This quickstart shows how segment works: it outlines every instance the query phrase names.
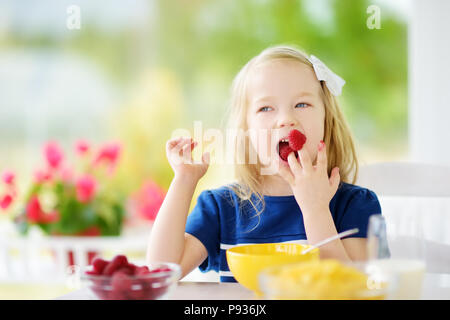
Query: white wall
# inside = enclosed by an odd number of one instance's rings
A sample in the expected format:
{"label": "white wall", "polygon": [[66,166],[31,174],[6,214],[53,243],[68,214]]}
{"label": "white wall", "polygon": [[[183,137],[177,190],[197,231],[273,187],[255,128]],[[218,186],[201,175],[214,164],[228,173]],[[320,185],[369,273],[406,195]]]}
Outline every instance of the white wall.
{"label": "white wall", "polygon": [[450,139],[450,38],[450,0],[411,0],[411,16],[409,28],[409,129],[410,157],[412,161],[450,165],[450,148],[448,147]]}

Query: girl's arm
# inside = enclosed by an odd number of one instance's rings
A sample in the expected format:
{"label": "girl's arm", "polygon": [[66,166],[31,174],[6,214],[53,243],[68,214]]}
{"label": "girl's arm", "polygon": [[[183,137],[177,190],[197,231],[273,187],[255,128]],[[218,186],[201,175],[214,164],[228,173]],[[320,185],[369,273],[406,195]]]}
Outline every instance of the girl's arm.
{"label": "girl's arm", "polygon": [[[325,208],[313,210],[303,209],[302,207],[303,218],[308,241],[311,245],[319,242],[338,233],[337,231],[329,208]],[[343,261],[351,261],[343,242],[347,239],[341,240],[338,239],[320,247],[320,254],[321,258],[334,258]]]}
{"label": "girl's arm", "polygon": [[367,238],[359,238],[354,237],[350,238],[347,238],[342,240],[342,242],[351,260],[356,261],[363,261],[367,260]]}
{"label": "girl's arm", "polygon": [[190,234],[185,233],[185,248],[183,256],[182,256],[180,264],[182,268],[182,274],[181,278],[188,274],[197,267],[208,257],[208,253],[205,247],[202,242],[195,237]]}
{"label": "girl's arm", "polygon": [[161,261],[181,264],[184,276],[187,270],[194,264],[200,264],[206,257],[207,251],[198,239],[193,240],[187,237],[184,232],[191,201],[196,187],[199,180],[206,172],[209,164],[209,154],[202,155],[202,163],[194,165],[190,150],[198,144],[189,138],[179,138],[177,139],[169,140],[166,146],[167,156],[175,174],[168,191],[155,220],[150,234],[147,252],[147,263]]}
{"label": "girl's arm", "polygon": [[197,183],[186,177],[175,177],[172,181],[170,186],[152,227],[147,252],[147,260],[150,262],[162,261],[179,263],[183,254],[184,246],[184,231],[189,208]]}

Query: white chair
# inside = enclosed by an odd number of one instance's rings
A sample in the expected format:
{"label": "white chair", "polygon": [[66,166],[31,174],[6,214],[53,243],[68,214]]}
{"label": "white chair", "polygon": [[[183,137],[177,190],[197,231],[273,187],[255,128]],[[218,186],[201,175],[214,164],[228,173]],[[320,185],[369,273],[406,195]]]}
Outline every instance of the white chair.
{"label": "white chair", "polygon": [[402,162],[385,162],[361,166],[357,184],[367,187],[382,196],[401,196],[424,197],[450,197],[450,189],[449,185],[450,177],[450,166],[434,165],[420,163]]}
{"label": "white chair", "polygon": [[[406,251],[406,244],[419,239],[424,244],[424,253],[428,273],[450,274],[450,215],[450,166],[434,165],[420,163],[402,162],[386,162],[361,166],[357,184],[375,192],[379,199],[383,214],[388,222],[396,226],[397,230],[401,230],[402,238],[396,237],[398,241],[404,242],[392,244],[398,246],[404,245]],[[422,234],[417,234],[414,229],[410,227],[412,214],[416,214],[422,225]],[[389,240],[389,226],[387,230]]]}

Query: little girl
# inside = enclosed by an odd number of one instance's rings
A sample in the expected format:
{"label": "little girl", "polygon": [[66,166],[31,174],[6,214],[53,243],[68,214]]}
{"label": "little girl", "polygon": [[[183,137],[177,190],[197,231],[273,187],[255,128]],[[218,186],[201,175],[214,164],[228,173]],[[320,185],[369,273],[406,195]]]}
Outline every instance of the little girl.
{"label": "little girl", "polygon": [[[235,163],[236,182],[216,189],[205,190],[199,196],[195,207],[188,216],[190,204],[198,181],[207,171],[209,164],[209,153],[203,153],[201,163],[193,163],[190,149],[198,144],[190,138],[180,138],[169,140],[166,146],[167,157],[174,171],[174,177],[152,228],[147,255],[148,262],[165,261],[181,264],[183,277],[197,267],[204,272],[211,270],[218,271],[222,282],[235,282],[226,261],[226,249],[243,244],[289,242],[314,244],[347,229],[358,228],[358,233],[342,239],[333,241],[320,248],[320,257],[338,259],[342,261],[366,260],[366,238],[369,215],[382,213],[376,194],[369,190],[355,185],[358,167],[353,140],[336,98],[341,92],[344,81],[325,66],[319,59],[307,55],[294,47],[276,46],[265,50],[248,62],[238,74],[233,82],[229,123],[229,127],[258,132],[258,137],[246,135],[244,143],[250,148],[239,148],[234,158],[247,159],[250,151],[255,151],[258,156],[256,163]],[[306,144],[297,152],[290,152],[286,160],[280,155],[280,148],[293,128],[299,131],[306,137]],[[262,140],[269,155],[268,161],[263,161],[263,155],[256,143]],[[262,169],[277,168],[270,174],[262,174]]]}

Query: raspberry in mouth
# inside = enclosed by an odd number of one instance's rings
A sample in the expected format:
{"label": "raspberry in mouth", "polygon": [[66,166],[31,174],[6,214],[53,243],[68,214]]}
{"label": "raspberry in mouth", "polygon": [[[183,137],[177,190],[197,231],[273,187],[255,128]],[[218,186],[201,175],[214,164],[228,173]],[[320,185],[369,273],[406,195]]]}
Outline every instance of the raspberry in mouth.
{"label": "raspberry in mouth", "polygon": [[294,152],[296,158],[298,158],[298,153],[295,151],[290,147],[288,142],[282,140],[278,143],[277,150],[280,157],[283,161],[288,161],[287,159],[289,154],[292,152]]}
{"label": "raspberry in mouth", "polygon": [[282,160],[287,161],[288,155],[292,152],[294,152],[296,158],[298,159],[298,150],[301,150],[303,146],[306,142],[306,136],[302,133],[296,129],[292,129],[289,133],[288,137],[280,139],[280,140],[277,146],[277,150],[279,155]]}

